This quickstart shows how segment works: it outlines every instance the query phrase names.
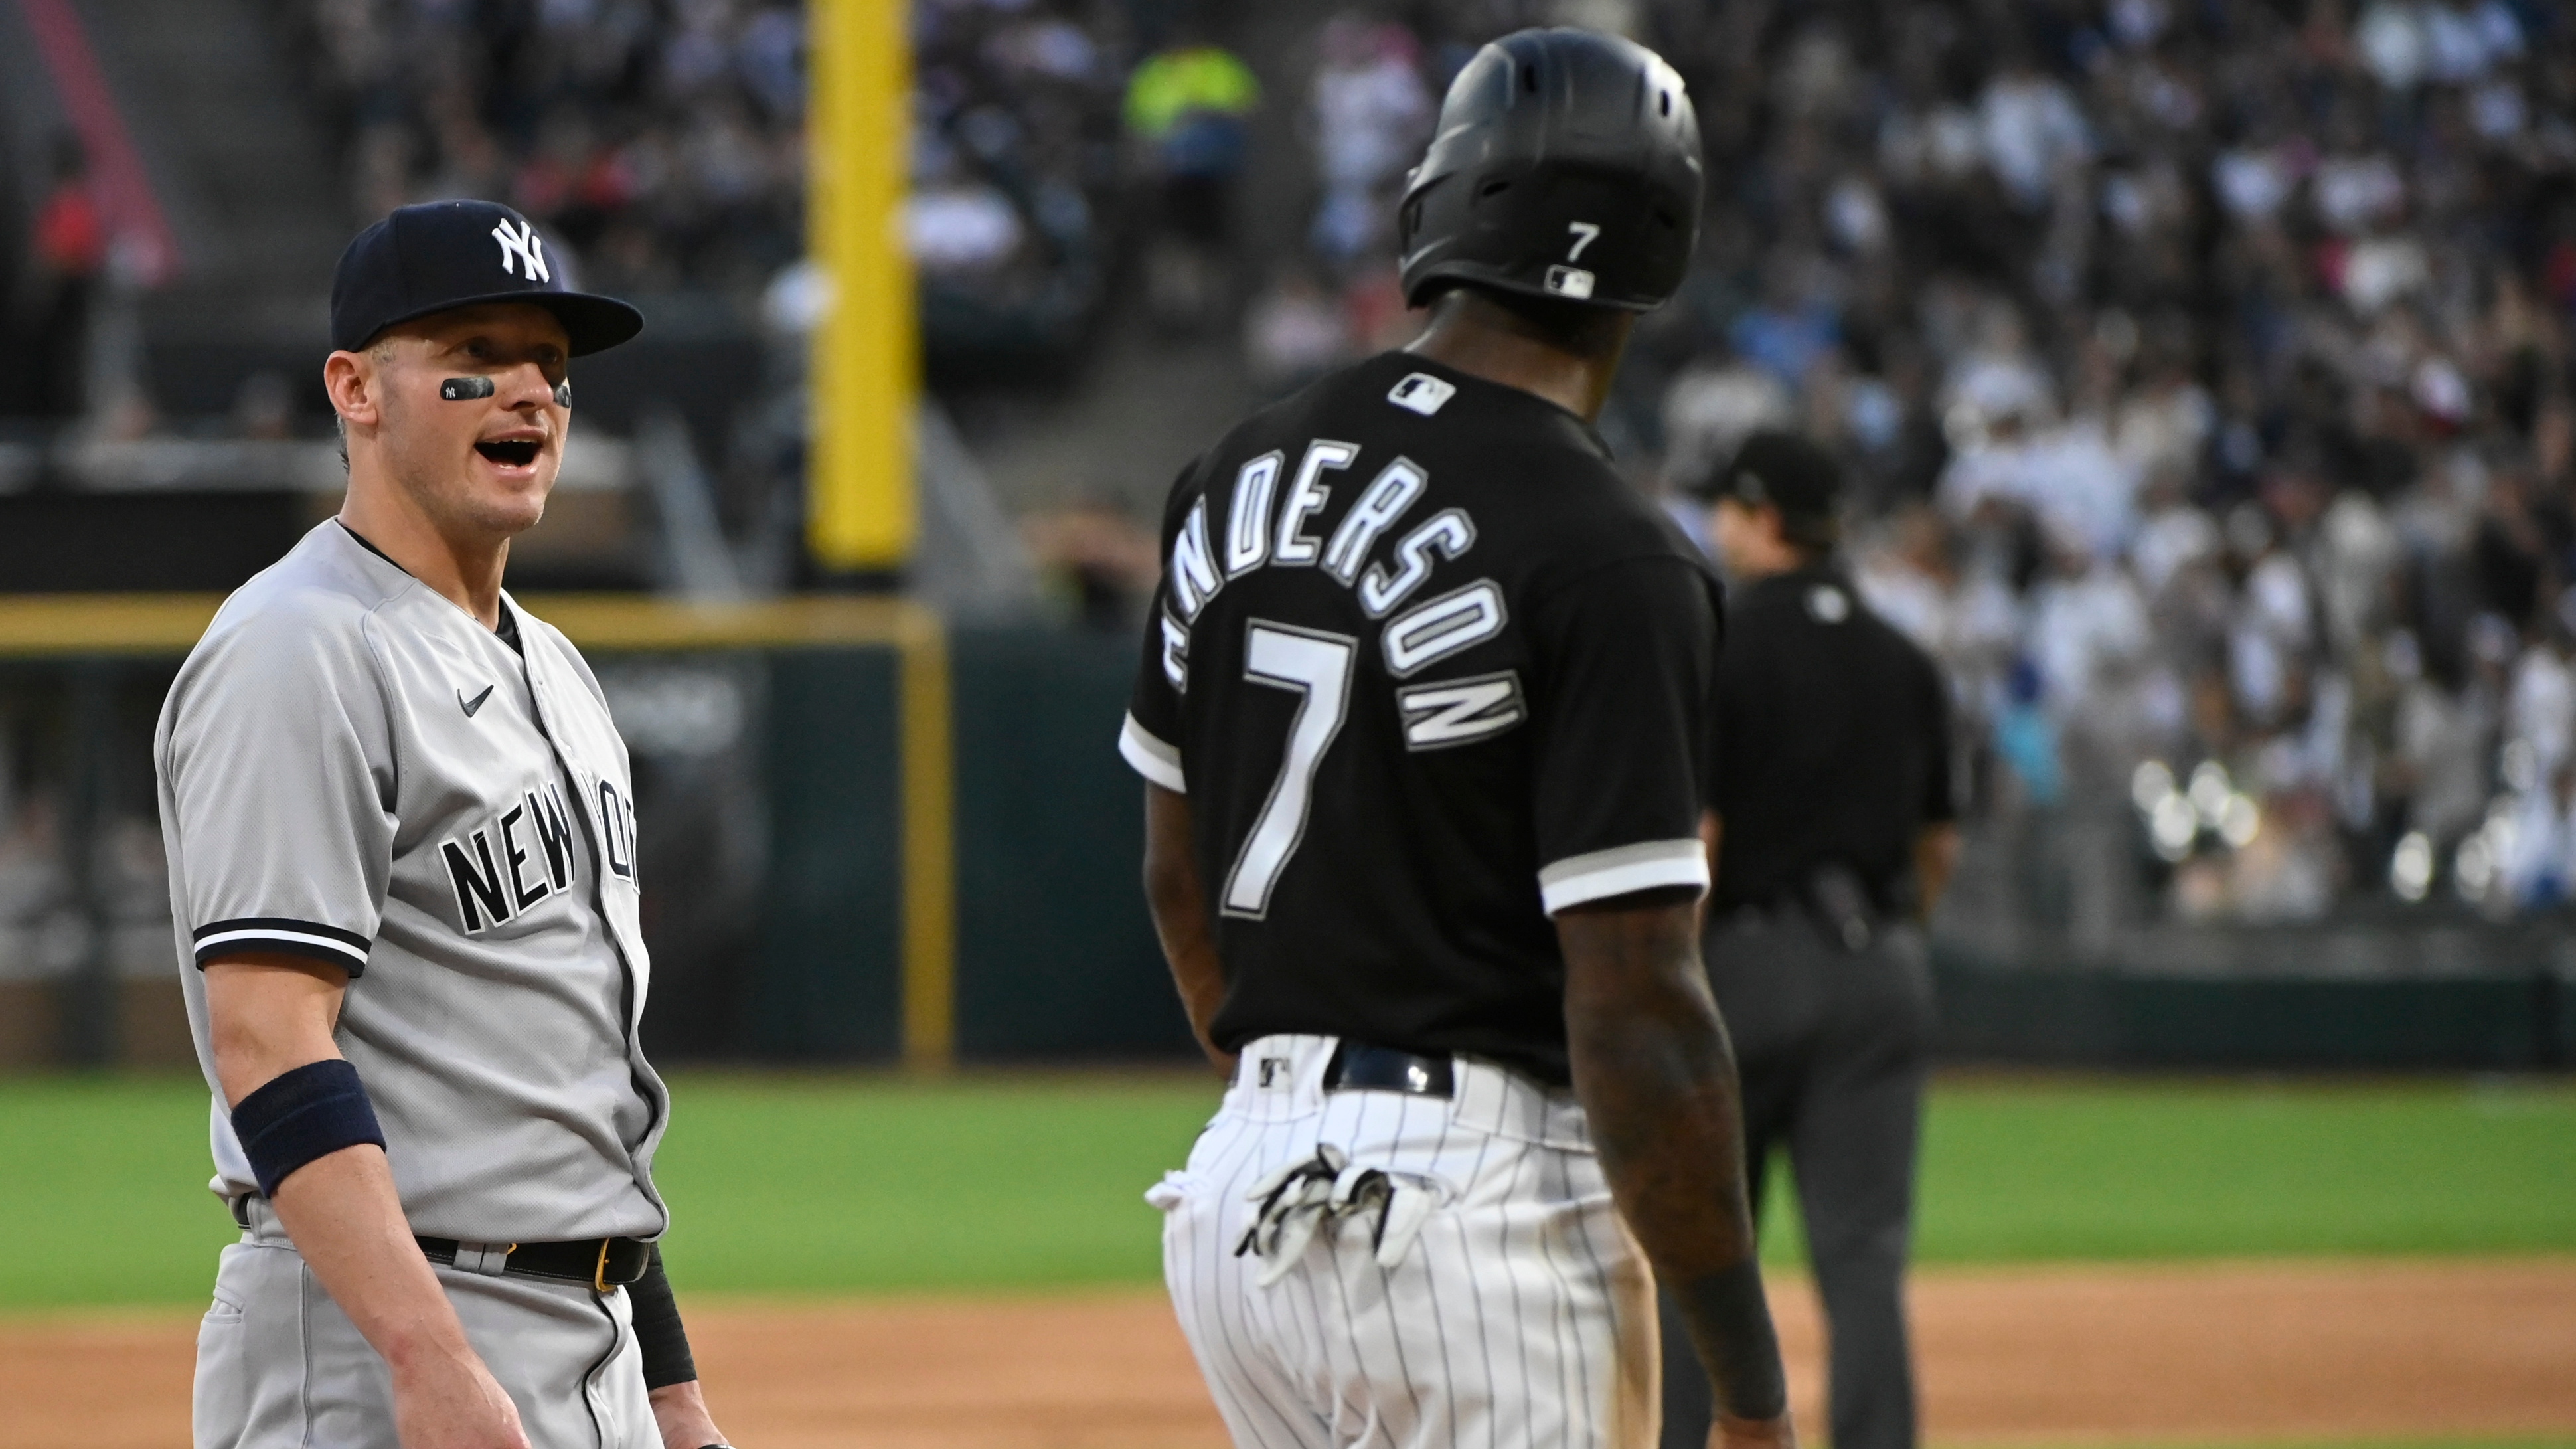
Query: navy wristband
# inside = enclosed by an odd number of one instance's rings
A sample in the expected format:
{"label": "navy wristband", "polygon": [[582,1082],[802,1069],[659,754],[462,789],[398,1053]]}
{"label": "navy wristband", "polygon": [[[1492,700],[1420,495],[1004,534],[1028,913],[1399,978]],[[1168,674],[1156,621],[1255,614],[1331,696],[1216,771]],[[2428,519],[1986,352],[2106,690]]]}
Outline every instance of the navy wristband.
{"label": "navy wristband", "polygon": [[233,1126],[263,1195],[273,1198],[279,1184],[300,1168],[321,1157],[364,1142],[383,1147],[385,1139],[357,1070],[344,1059],[330,1058],[294,1068],[252,1092],[231,1112]]}

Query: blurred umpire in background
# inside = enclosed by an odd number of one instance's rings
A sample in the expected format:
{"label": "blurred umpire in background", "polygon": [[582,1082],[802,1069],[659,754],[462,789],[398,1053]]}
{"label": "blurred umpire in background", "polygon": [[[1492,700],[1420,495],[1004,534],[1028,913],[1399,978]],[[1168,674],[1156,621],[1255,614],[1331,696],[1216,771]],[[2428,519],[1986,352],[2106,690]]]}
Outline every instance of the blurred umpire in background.
{"label": "blurred umpire in background", "polygon": [[[1715,691],[1710,797],[1717,869],[1703,936],[1707,968],[1740,1062],[1750,1192],[1758,1214],[1770,1150],[1787,1148],[1830,1333],[1830,1433],[1835,1449],[1907,1449],[1916,1442],[1916,1414],[1903,1295],[1919,1117],[1934,1015],[1921,927],[1947,881],[1955,855],[1946,683],[1930,657],[1866,607],[1834,560],[1840,483],[1835,463],[1818,447],[1788,432],[1763,431],[1691,491],[1710,505],[1709,536],[1734,589]],[[1664,1449],[1697,1449],[1707,1441],[1710,1390],[1666,1303]]]}

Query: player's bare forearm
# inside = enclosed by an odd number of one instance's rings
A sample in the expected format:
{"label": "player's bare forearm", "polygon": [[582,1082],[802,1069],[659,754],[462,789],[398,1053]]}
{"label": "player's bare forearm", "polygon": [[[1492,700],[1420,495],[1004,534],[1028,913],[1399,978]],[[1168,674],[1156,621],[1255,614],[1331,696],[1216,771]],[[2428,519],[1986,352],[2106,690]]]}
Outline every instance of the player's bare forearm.
{"label": "player's bare forearm", "polygon": [[1919,912],[1927,922],[1934,913],[1953,876],[1961,847],[1961,835],[1956,825],[1944,823],[1926,827],[1917,835],[1913,850]]}
{"label": "player's bare forearm", "polygon": [[272,1204],[296,1249],[331,1296],[400,1378],[411,1367],[434,1369],[439,1361],[475,1358],[454,1310],[407,1225],[383,1149],[362,1143],[314,1160],[279,1184]]}
{"label": "player's bare forearm", "polygon": [[1565,911],[1556,923],[1567,966],[1565,1002],[1572,1076],[1614,1197],[1661,1281],[1674,1292],[1725,1417],[1769,1423],[1786,1415],[1784,1381],[1755,1259],[1756,1245],[1745,1187],[1740,1103],[1735,1062],[1698,956],[1696,904],[1673,893],[1656,893]]}
{"label": "player's bare forearm", "polygon": [[[471,1347],[456,1313],[409,1229],[384,1150],[361,1142],[313,1159],[278,1183],[270,1203],[297,1251],[335,1302],[388,1364],[394,1378],[405,1449],[452,1445],[474,1449],[524,1449],[516,1411]],[[292,958],[260,955],[216,960],[206,968],[210,1037],[225,1095],[234,1104],[289,1070],[339,1056],[332,1034],[346,981],[342,972]]]}
{"label": "player's bare forearm", "polygon": [[342,970],[306,959],[270,953],[248,953],[216,959],[205,967],[211,1046],[226,1100],[234,1105],[288,1070],[341,1056],[334,1035],[347,978]]}
{"label": "player's bare forearm", "polygon": [[1193,820],[1188,796],[1150,784],[1146,786],[1146,835],[1144,887],[1156,931],[1196,1037],[1210,1061],[1230,1075],[1235,1061],[1212,1042],[1211,1026],[1225,995],[1225,979],[1194,851]]}
{"label": "player's bare forearm", "polygon": [[1755,1246],[1743,1185],[1740,1115],[1734,1060],[1698,962],[1692,907],[1679,903],[1624,909],[1575,908],[1557,918],[1567,963],[1566,1011],[1574,1081],[1624,1213],[1658,1269],[1695,1276],[1732,1267],[1753,1258]]}
{"label": "player's bare forearm", "polygon": [[708,1414],[700,1381],[690,1380],[651,1389],[649,1397],[664,1449],[707,1449],[727,1442]]}
{"label": "player's bare forearm", "polygon": [[467,1339],[452,1305],[408,1229],[384,1152],[372,1144],[360,1144],[316,1159],[278,1184],[273,1204],[296,1249],[324,1289],[384,1359],[392,1375],[398,1432],[404,1449],[527,1449],[516,1409]]}

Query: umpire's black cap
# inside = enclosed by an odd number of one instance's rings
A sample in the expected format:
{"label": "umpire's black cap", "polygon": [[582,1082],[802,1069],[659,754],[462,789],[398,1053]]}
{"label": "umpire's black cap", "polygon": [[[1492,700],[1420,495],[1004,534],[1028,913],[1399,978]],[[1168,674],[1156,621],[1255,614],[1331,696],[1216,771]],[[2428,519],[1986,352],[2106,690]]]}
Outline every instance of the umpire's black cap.
{"label": "umpire's black cap", "polygon": [[1727,462],[1685,490],[1708,504],[1729,498],[1752,506],[1775,506],[1781,514],[1785,532],[1802,541],[1831,543],[1838,520],[1842,486],[1840,467],[1825,450],[1800,434],[1778,429],[1762,429],[1748,436]]}
{"label": "umpire's black cap", "polygon": [[553,311],[566,330],[572,356],[597,352],[632,339],[645,325],[641,313],[622,300],[567,290],[558,275],[560,268],[529,221],[508,206],[480,200],[447,200],[400,207],[361,233],[345,250],[335,271],[330,310],[334,350],[359,351],[388,327],[431,314],[486,303],[525,301]]}
{"label": "umpire's black cap", "polygon": [[1443,284],[1467,283],[1575,303],[1642,312],[1663,304],[1679,287],[1695,249],[1705,184],[1696,116],[1682,79],[1658,54],[1627,40],[1572,28],[1522,30],[1488,44],[1461,70],[1445,97],[1428,154],[1410,176],[1399,214],[1400,281],[1408,302],[1419,307]]}

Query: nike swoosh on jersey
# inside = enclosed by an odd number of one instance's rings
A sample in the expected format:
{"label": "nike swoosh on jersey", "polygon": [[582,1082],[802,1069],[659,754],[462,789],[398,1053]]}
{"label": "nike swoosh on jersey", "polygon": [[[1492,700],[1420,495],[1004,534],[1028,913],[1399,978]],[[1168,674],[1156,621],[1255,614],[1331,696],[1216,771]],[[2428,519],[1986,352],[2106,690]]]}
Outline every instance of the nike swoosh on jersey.
{"label": "nike swoosh on jersey", "polygon": [[466,699],[460,688],[456,693],[465,714],[470,718],[476,715],[479,710],[491,694],[495,686],[487,685],[484,689],[470,700]]}

